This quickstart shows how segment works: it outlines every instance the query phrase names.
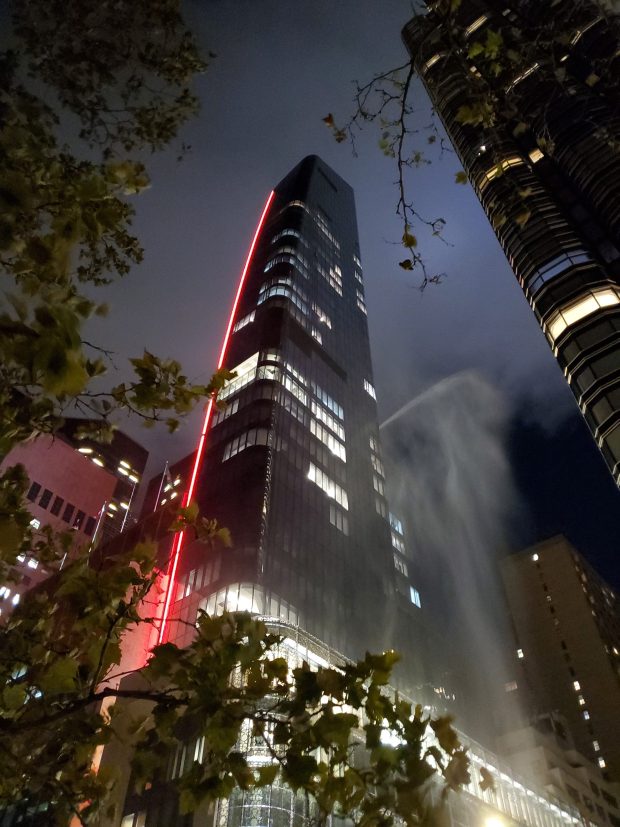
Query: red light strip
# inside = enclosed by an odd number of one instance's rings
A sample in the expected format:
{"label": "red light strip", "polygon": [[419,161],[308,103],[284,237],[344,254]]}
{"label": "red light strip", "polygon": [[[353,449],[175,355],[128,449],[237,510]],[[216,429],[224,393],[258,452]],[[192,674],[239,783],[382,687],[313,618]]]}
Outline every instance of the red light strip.
{"label": "red light strip", "polygon": [[[220,352],[217,367],[218,371],[223,365],[237,309],[258,238],[275,194],[273,190],[269,196],[262,213],[247,256],[240,280]],[[168,581],[158,637],[158,643],[162,643],[164,639],[164,634],[168,619],[175,578],[184,536],[184,532],[179,532],[175,537],[171,559],[168,569]],[[213,409],[213,399],[210,399],[207,406],[189,486],[183,498],[182,505],[185,506],[190,502],[193,495],[196,481],[203,457],[207,434]]]}

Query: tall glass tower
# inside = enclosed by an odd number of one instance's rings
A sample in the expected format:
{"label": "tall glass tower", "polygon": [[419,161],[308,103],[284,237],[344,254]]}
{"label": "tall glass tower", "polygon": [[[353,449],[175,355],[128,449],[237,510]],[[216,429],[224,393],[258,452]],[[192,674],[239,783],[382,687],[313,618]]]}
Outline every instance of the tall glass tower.
{"label": "tall glass tower", "polygon": [[420,597],[416,589],[399,521],[390,514],[386,501],[353,190],[316,156],[309,156],[290,172],[272,192],[260,221],[240,285],[222,351],[221,365],[237,374],[218,397],[226,407],[208,412],[196,456],[186,467],[188,498],[197,501],[201,512],[231,529],[233,548],[206,551],[204,544],[178,539],[174,545],[160,638],[185,643],[199,607],[213,613],[225,608],[246,610],[296,625],[347,656],[355,657],[367,649],[399,648],[416,651],[412,637],[421,626]]}
{"label": "tall glass tower", "polygon": [[[620,483],[620,172],[618,100],[618,19],[598,0],[554,2],[547,0],[524,0],[508,4],[500,0],[464,0],[447,13],[444,0],[428,0],[428,14],[415,17],[402,32],[418,72],[445,127],[473,187],[616,481]],[[495,125],[482,126],[474,117],[464,118],[462,109],[488,97],[501,101],[502,117]],[[500,60],[486,59],[488,43],[501,43]]]}

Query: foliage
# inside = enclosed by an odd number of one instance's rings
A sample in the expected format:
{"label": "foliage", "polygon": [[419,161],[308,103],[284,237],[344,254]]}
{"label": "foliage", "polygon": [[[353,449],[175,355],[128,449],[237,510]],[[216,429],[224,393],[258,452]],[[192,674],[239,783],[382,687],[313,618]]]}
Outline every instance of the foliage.
{"label": "foliage", "polygon": [[150,423],[163,418],[172,432],[180,417],[222,384],[226,375],[216,376],[210,385],[191,384],[177,363],[146,353],[130,362],[135,379],[101,392],[101,378],[112,362],[108,348],[84,340],[83,327],[92,314],[104,315],[108,308],[95,297],[97,288],[126,275],[132,265],[142,260],[143,250],[130,228],[134,212],[129,200],[149,186],[145,153],[166,147],[176,138],[183,123],[197,111],[197,100],[190,88],[192,77],[206,67],[180,17],[177,0],[105,0],[94,5],[86,0],[12,1],[13,46],[0,55],[0,267],[7,289],[0,308],[0,456],[21,440],[56,430],[67,410],[80,412],[108,426],[119,412],[131,411]]}
{"label": "foliage", "polygon": [[[427,59],[433,52],[442,63],[440,77],[459,77],[459,107],[455,120],[488,157],[490,170],[495,164],[505,186],[498,200],[494,226],[505,224],[503,213],[515,214],[517,224],[524,227],[530,216],[530,193],[516,186],[501,166],[505,151],[505,135],[512,136],[523,149],[537,147],[552,158],[555,148],[548,116],[554,100],[573,97],[581,85],[595,93],[597,105],[607,106],[613,114],[617,109],[620,92],[617,70],[614,63],[620,38],[620,23],[616,0],[548,0],[519,2],[500,15],[496,3],[470,5],[462,0],[435,0],[427,11],[416,12],[406,28],[416,44],[429,45]],[[370,122],[380,130],[379,149],[397,163],[398,212],[405,229],[402,242],[408,254],[399,267],[421,274],[420,288],[441,281],[443,274],[430,271],[419,248],[414,250],[406,241],[409,234],[419,235],[424,229],[443,240],[444,219],[423,217],[409,194],[408,171],[440,159],[453,151],[434,110],[430,110],[416,78],[425,61],[416,53],[411,60],[393,69],[380,73],[364,84],[357,83],[352,116],[340,126],[331,114],[323,119],[339,144],[348,139],[355,149],[355,139],[360,130]],[[579,38],[596,20],[607,28],[596,56],[580,48]],[[543,94],[528,95],[525,80],[533,73],[545,82]],[[615,152],[619,151],[617,139],[609,129],[598,128],[598,137]],[[456,173],[456,183],[466,183],[466,173]]]}
{"label": "foliage", "polygon": [[[154,621],[147,614],[155,584],[153,544],[144,543],[96,568],[83,555],[24,599],[0,630],[0,803],[22,802],[46,806],[49,818],[63,826],[73,814],[87,825],[110,813],[107,798],[114,783],[122,783],[106,766],[97,774],[90,768],[95,748],[131,732],[132,776],[138,788],[164,775],[170,756],[180,742],[206,739],[202,760],[193,762],[176,782],[182,812],[191,811],[203,802],[229,796],[234,788],[248,789],[273,783],[278,778],[293,789],[308,793],[320,824],[328,814],[348,815],[359,825],[429,823],[441,798],[469,780],[468,760],[448,717],[432,719],[387,688],[396,654],[367,655],[359,663],[313,669],[306,663],[293,668],[278,650],[281,639],[250,614],[199,615],[194,641],[182,650],[171,643],[156,646],[145,669],[118,684],[121,638]],[[28,540],[27,512],[15,502],[27,483],[13,469],[0,480],[0,513],[10,512],[22,526],[24,543]],[[259,768],[249,763],[239,744],[244,731],[263,741],[268,761]],[[63,550],[43,536],[35,549],[55,569]],[[2,535],[2,562],[6,573],[19,550]],[[184,529],[202,530],[194,506],[180,513]],[[212,528],[203,542],[227,541]],[[126,702],[139,700],[147,704],[136,714]],[[103,710],[101,704],[112,699],[117,703]]]}

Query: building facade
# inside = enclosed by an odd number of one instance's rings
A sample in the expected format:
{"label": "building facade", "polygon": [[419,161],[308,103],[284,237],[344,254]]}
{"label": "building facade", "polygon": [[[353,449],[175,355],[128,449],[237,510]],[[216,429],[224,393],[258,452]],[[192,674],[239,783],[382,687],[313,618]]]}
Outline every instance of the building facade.
{"label": "building facade", "polygon": [[502,575],[517,641],[516,659],[521,674],[516,681],[524,702],[535,715],[554,712],[560,713],[578,750],[600,769],[603,777],[620,782],[620,613],[617,596],[564,537],[559,536],[505,558],[502,564]]}
{"label": "building facade", "polygon": [[176,492],[175,481],[192,469],[186,489],[204,514],[230,529],[234,546],[207,555],[202,544],[189,542],[175,550],[163,623],[165,639],[189,640],[197,610],[246,609],[295,624],[352,658],[367,649],[406,648],[416,651],[409,638],[420,624],[420,601],[399,521],[390,514],[386,499],[353,192],[350,187],[315,155],[304,159],[275,189],[265,208],[240,285],[220,363],[237,374],[218,396],[220,407],[209,412],[194,461],[173,465],[163,487],[153,480],[149,507],[156,489],[162,501]]}
{"label": "building facade", "polygon": [[[547,0],[531,0],[507,5],[499,0],[463,0],[454,11],[455,29],[446,24],[445,2],[427,2],[428,14],[415,17],[402,32],[418,72],[441,119],[473,187],[616,481],[620,481],[620,157],[617,151],[620,123],[617,112],[618,40],[616,23],[596,0],[556,3]],[[492,125],[483,126],[473,110],[478,100],[498,99],[501,114]],[[546,38],[553,46],[537,48]],[[493,60],[493,43],[500,44]]]}
{"label": "building facade", "polygon": [[561,800],[567,805],[575,807],[580,813],[584,823],[594,822],[598,825],[610,825],[620,827],[620,812],[618,800],[618,785],[602,779],[599,767],[575,748],[574,742],[562,717],[553,713],[538,716],[533,723],[507,733],[500,738],[498,748],[516,772],[527,780],[543,786],[546,794]]}
{"label": "building facade", "polygon": [[[58,532],[71,531],[74,536],[71,553],[77,554],[119,534],[126,525],[131,502],[146,464],[148,452],[125,434],[116,431],[111,444],[101,444],[91,439],[78,439],[78,430],[85,420],[69,419],[55,436],[41,435],[35,440],[17,445],[0,462],[0,471],[19,464],[23,466],[30,482],[26,495],[27,504],[32,516],[32,526],[35,534],[40,527],[48,525]],[[33,554],[18,561],[18,582],[0,585],[1,610],[4,614],[20,601],[22,594],[48,577],[50,573]]]}

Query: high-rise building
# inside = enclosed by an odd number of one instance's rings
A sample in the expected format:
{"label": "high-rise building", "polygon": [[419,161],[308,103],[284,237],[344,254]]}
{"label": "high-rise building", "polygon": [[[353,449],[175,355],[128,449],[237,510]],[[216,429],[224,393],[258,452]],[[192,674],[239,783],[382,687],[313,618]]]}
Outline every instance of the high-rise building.
{"label": "high-rise building", "polygon": [[[346,655],[355,656],[367,649],[402,646],[397,630],[411,636],[420,622],[420,598],[398,520],[390,515],[386,499],[353,192],[347,184],[316,156],[307,157],[284,178],[267,200],[240,283],[222,351],[221,365],[237,374],[218,396],[221,409],[209,408],[186,488],[188,498],[197,502],[202,513],[230,528],[234,547],[206,555],[202,544],[181,539],[174,543],[169,589],[165,599],[162,637],[182,643],[189,638],[197,610],[246,609],[296,624]],[[160,491],[162,501],[173,492],[176,470]]]}
{"label": "high-rise building", "polygon": [[[141,536],[160,537],[161,560],[169,560],[158,638],[184,645],[191,640],[198,611],[248,610],[260,616],[281,635],[280,653],[294,664],[303,659],[314,665],[337,664],[371,650],[398,648],[405,660],[394,676],[418,702],[442,711],[450,701],[440,680],[424,673],[431,648],[439,645],[424,620],[424,595],[419,593],[401,522],[388,509],[379,435],[352,189],[316,156],[305,158],[275,189],[267,201],[241,278],[219,363],[237,374],[218,397],[225,405],[208,409],[196,452],[169,466],[149,483],[141,521],[102,554],[128,547]],[[168,773],[142,790],[116,788],[123,827],[271,825],[312,824],[308,801],[280,783],[260,791],[235,790],[230,799],[186,817],[180,814],[173,782],[203,755],[204,740],[189,737],[171,755]],[[498,772],[498,790],[480,790],[477,773],[462,800],[451,802],[453,822],[473,827],[488,818],[506,818],[507,826],[521,822],[536,827],[568,827],[576,822],[575,813],[510,776],[509,767],[463,735],[475,765],[490,765]],[[167,531],[178,502],[197,501],[202,514],[231,529],[233,548],[213,548]],[[125,745],[118,743],[105,750],[102,762],[128,767]],[[265,758],[246,727],[238,747],[259,763]]]}
{"label": "high-rise building", "polygon": [[559,712],[564,719],[578,750],[600,768],[603,775],[616,781],[620,779],[620,615],[617,596],[564,537],[559,536],[505,558],[502,564],[502,574],[517,641],[515,664],[521,669],[514,688],[521,690],[522,702],[536,715]]}
{"label": "high-rise building", "polygon": [[[402,31],[417,70],[445,127],[471,183],[616,481],[620,481],[620,160],[617,150],[620,126],[617,113],[617,27],[603,4],[592,0],[559,3],[548,0],[529,0],[508,5],[500,0],[463,0],[447,14],[444,0],[427,1],[428,14],[417,16]],[[483,126],[472,109],[486,94],[500,99],[502,114],[493,125]],[[486,60],[491,43],[499,44],[499,58]],[[544,48],[539,44],[552,42],[554,47]]]}

